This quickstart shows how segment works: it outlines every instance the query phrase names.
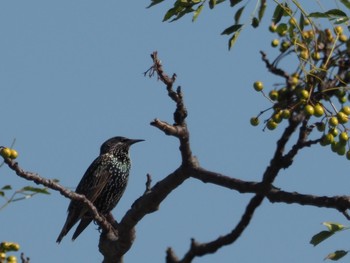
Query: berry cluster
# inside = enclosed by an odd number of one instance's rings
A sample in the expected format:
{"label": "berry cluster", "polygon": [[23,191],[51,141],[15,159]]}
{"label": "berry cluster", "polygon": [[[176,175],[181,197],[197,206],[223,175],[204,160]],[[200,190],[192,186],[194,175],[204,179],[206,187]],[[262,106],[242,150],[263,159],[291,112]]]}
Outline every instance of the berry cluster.
{"label": "berry cluster", "polygon": [[4,158],[16,159],[18,156],[18,152],[16,150],[6,147],[0,147],[0,155]]}
{"label": "berry cluster", "polygon": [[17,263],[17,257],[12,255],[9,256],[5,253],[13,251],[17,251],[21,248],[20,247],[18,243],[10,242],[1,242],[0,245],[0,263]]}
{"label": "berry cluster", "polygon": [[[272,64],[263,56],[263,60],[266,64],[270,72],[286,79],[282,84],[278,84],[266,94],[262,81],[256,81],[253,86],[255,90],[261,93],[272,103],[272,107],[263,111],[250,119],[251,125],[255,126],[259,125],[259,120],[262,115],[268,112],[272,112],[265,121],[264,129],[275,130],[283,120],[287,120],[297,116],[308,122],[310,127],[316,127],[320,134],[320,142],[321,146],[331,145],[331,150],[340,155],[345,155],[350,161],[349,128],[346,126],[350,117],[350,107],[347,102],[350,98],[350,49],[350,43],[341,26],[336,26],[332,29],[319,30],[310,20],[302,18],[299,23],[293,16],[287,23],[272,24],[269,29],[279,36],[271,42],[272,47],[279,47],[279,55]],[[299,63],[293,74],[289,74],[278,67],[278,63],[288,55],[294,55],[298,58]]]}

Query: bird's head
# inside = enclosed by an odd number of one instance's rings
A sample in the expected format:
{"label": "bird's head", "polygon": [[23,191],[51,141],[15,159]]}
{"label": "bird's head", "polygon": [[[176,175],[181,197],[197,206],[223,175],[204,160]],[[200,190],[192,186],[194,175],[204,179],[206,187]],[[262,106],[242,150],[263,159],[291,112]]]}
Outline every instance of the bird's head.
{"label": "bird's head", "polygon": [[141,139],[129,139],[124,137],[118,136],[109,139],[102,144],[100,150],[100,155],[107,153],[110,153],[115,152],[121,150],[128,151],[131,145],[138,142],[145,141]]}

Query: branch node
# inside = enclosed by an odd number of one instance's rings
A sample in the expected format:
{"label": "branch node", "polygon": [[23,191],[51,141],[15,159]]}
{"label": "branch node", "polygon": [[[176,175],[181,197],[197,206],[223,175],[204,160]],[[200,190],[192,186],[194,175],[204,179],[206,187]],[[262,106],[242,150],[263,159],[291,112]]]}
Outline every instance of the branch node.
{"label": "branch node", "polygon": [[148,174],[146,175],[147,179],[145,184],[146,186],[146,188],[144,194],[145,195],[151,191],[151,187],[152,179],[150,174]]}

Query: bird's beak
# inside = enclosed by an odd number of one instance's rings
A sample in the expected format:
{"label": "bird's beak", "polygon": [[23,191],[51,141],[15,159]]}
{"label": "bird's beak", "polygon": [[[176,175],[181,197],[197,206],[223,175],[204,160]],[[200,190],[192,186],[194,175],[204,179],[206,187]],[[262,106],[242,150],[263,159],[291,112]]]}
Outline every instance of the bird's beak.
{"label": "bird's beak", "polygon": [[140,139],[130,139],[128,143],[130,144],[128,145],[130,145],[140,142],[144,141],[146,140]]}

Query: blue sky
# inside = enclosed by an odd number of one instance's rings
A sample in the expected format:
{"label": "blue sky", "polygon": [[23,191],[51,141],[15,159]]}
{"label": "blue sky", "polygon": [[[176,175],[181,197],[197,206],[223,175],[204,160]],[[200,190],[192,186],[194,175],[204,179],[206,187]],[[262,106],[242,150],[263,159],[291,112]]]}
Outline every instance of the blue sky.
{"label": "blue sky", "polygon": [[[16,138],[15,147],[20,154],[18,161],[23,168],[49,178],[58,178],[63,185],[74,189],[86,169],[97,155],[102,142],[113,136],[119,135],[147,140],[132,147],[131,154],[133,166],[127,191],[113,213],[118,220],[143,192],[147,172],[157,182],[178,167],[180,159],[177,140],[167,136],[148,124],[156,117],[171,123],[174,106],[167,96],[164,86],[158,80],[145,78],[142,73],[151,65],[150,53],[157,50],[167,72],[178,74],[177,84],[182,86],[189,113],[188,120],[193,151],[203,167],[245,180],[259,180],[274,151],[275,142],[283,129],[267,132],[250,126],[249,118],[268,106],[268,101],[252,89],[252,82],[260,79],[268,86],[282,81],[267,73],[258,51],[265,50],[272,59],[278,53],[269,46],[274,36],[266,30],[269,22],[267,13],[261,28],[254,30],[249,27],[244,30],[232,51],[227,51],[227,38],[219,34],[232,23],[233,13],[226,3],[213,12],[205,11],[194,24],[188,17],[177,23],[161,23],[168,3],[147,10],[148,1],[94,1],[88,0],[66,1],[1,1],[0,6],[0,77],[2,120],[0,145],[9,145]],[[175,191],[162,203],[159,211],[146,217],[137,225],[137,238],[132,248],[125,257],[125,262],[165,262],[165,249],[170,245],[180,257],[188,249],[192,236],[199,241],[209,241],[231,230],[240,218],[251,195],[244,195],[191,179]],[[327,253],[336,249],[348,249],[349,234],[345,232],[314,249],[309,243],[311,235],[323,229],[321,223],[325,221],[336,221],[347,224],[345,219],[335,211],[294,205],[274,204],[265,201],[257,211],[249,227],[234,245],[221,249],[217,254],[198,259],[194,262],[320,262]],[[29,200],[12,204],[0,212],[1,240],[19,242],[22,250],[34,262],[100,262],[102,258],[97,247],[99,234],[93,224],[74,242],[70,242],[71,232],[59,246],[55,241],[66,218],[66,211],[69,201],[53,191],[50,196],[38,196]],[[286,190],[319,195],[337,195],[349,193],[348,161],[333,154],[327,149],[317,146],[300,152],[291,168],[283,172],[277,179],[275,185]],[[0,171],[1,185],[11,184],[16,190],[28,184],[3,166]]]}

